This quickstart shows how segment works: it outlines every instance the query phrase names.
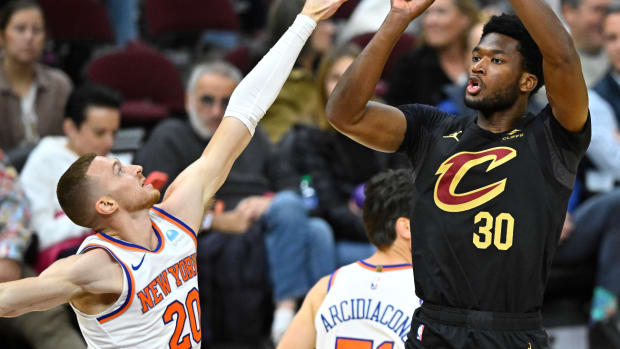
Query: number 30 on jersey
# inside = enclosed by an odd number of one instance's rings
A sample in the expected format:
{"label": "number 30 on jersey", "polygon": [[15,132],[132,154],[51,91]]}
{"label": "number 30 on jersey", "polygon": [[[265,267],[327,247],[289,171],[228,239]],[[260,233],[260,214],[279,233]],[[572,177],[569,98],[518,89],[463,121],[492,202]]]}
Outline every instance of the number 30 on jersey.
{"label": "number 30 on jersey", "polygon": [[474,223],[478,226],[478,231],[473,233],[473,244],[480,249],[488,249],[492,243],[498,250],[504,251],[510,249],[513,243],[514,223],[514,218],[508,213],[501,213],[494,218],[489,212],[483,211],[477,214],[474,219]]}

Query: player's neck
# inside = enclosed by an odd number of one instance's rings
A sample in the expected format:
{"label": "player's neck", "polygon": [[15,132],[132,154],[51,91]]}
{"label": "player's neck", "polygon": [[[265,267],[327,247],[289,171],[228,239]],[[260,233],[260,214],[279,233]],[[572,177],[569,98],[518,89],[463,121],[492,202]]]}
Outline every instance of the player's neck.
{"label": "player's neck", "polygon": [[364,260],[368,263],[374,265],[385,265],[408,264],[412,264],[411,250],[403,244],[399,244],[395,243],[390,247],[384,250],[377,249],[377,251],[371,256]]}
{"label": "player's neck", "polygon": [[108,227],[103,230],[104,233],[127,242],[141,246],[151,250],[155,248],[157,243],[157,239],[153,231],[149,215],[149,209],[144,209],[133,212],[126,212],[128,211],[117,212],[114,217],[110,218],[106,225]]}
{"label": "player's neck", "polygon": [[478,111],[477,119],[477,123],[480,128],[495,133],[502,133],[513,129],[516,124],[526,113],[527,102],[523,103],[518,102],[509,108],[504,110],[488,112]]}

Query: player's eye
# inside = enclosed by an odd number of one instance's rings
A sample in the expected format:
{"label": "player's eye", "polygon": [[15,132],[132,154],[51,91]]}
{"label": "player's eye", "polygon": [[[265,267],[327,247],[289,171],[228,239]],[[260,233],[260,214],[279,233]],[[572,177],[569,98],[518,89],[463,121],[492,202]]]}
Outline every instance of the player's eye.
{"label": "player's eye", "polygon": [[504,60],[499,58],[493,58],[492,61],[494,64],[500,64],[504,63]]}
{"label": "player's eye", "polygon": [[478,56],[472,56],[472,62],[479,62],[481,58]]}

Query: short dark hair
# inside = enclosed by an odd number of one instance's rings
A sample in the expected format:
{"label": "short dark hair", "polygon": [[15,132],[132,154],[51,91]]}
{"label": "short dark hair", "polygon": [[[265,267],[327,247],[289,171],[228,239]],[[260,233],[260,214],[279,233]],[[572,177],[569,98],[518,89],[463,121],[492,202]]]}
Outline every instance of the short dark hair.
{"label": "short dark hair", "polygon": [[538,80],[536,87],[532,90],[531,95],[534,95],[544,84],[544,80],[542,58],[542,54],[539,48],[519,18],[515,15],[504,13],[498,16],[494,16],[487,22],[483,28],[482,38],[491,33],[499,33],[511,37],[519,42],[518,49],[522,56],[522,66],[525,71],[536,76]]}
{"label": "short dark hair", "polygon": [[413,207],[416,192],[414,184],[414,178],[410,169],[401,169],[397,170],[390,170],[377,174],[368,181],[365,186],[365,199],[363,207],[363,218],[368,237],[371,243],[379,248],[383,248],[391,246],[396,238],[396,233],[395,228],[397,219],[401,217],[410,217]]}
{"label": "short dark hair", "polygon": [[82,226],[92,228],[96,217],[90,202],[92,195],[89,186],[90,181],[86,173],[90,165],[96,156],[94,153],[89,153],[82,156],[71,165],[60,178],[57,187],[57,197],[61,207],[66,215],[76,224]]}
{"label": "short dark hair", "polygon": [[91,83],[87,83],[72,92],[68,100],[65,110],[65,117],[71,119],[78,129],[86,119],[86,109],[93,106],[100,107],[107,107],[119,109],[123,101],[122,96],[115,90],[102,85]]}
{"label": "short dark hair", "polygon": [[11,19],[16,12],[27,9],[35,9],[39,10],[42,16],[44,17],[43,11],[37,1],[31,0],[18,0],[16,1],[11,1],[5,4],[0,11],[0,30],[4,31],[7,27]]}

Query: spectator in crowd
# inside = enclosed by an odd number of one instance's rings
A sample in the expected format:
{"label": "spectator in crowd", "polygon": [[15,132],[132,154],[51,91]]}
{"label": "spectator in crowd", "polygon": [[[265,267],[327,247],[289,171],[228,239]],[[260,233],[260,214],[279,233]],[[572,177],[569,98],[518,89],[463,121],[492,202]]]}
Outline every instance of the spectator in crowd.
{"label": "spectator in crowd", "polygon": [[[265,290],[261,280],[265,275],[262,261],[265,257],[261,252],[265,244],[276,309],[271,332],[274,342],[278,342],[294,315],[297,299],[301,299],[316,281],[335,267],[332,231],[323,220],[309,217],[299,195],[287,189],[296,188],[299,183],[286,173],[276,161],[273,146],[260,126],[249,144],[236,161],[216,197],[225,203],[227,211],[209,217],[202,228],[212,233],[199,239],[198,251],[199,277],[206,333],[213,342],[235,339],[256,343],[265,323],[262,303]],[[235,87],[241,79],[241,73],[227,63],[218,62],[195,66],[190,77],[186,105],[190,120],[167,119],[157,126],[143,148],[137,153],[135,163],[143,165],[145,174],[155,171],[165,172],[171,181],[202,152],[222,120],[227,103]],[[217,273],[220,267],[227,269],[234,276]],[[230,233],[246,233],[236,237]]]}
{"label": "spectator in crowd", "polygon": [[32,219],[30,227],[39,237],[39,252],[36,269],[39,273],[60,257],[73,254],[90,230],[75,224],[64,214],[57,199],[56,186],[60,178],[73,162],[83,155],[91,152],[102,156],[108,154],[114,143],[115,133],[119,127],[121,98],[118,93],[106,87],[97,85],[85,85],[72,93],[67,104],[63,126],[65,136],[49,136],[42,139],[32,152],[27,161],[21,174],[21,183],[32,206]]}
{"label": "spectator in crowd", "polygon": [[11,162],[20,168],[30,151],[42,136],[62,134],[62,121],[65,104],[72,87],[69,79],[63,72],[37,63],[43,52],[46,33],[42,8],[34,0],[20,0],[7,3],[0,12],[0,46],[2,50],[0,57],[0,124],[0,148],[4,149]]}
{"label": "spectator in crowd", "polygon": [[[16,169],[5,165],[3,153],[0,148],[0,283],[11,281],[36,275],[29,266],[24,264],[26,250],[31,240],[31,232],[28,228],[30,216],[30,207],[22,189],[18,182]],[[21,336],[35,349],[54,349],[58,348],[81,349],[86,347],[79,334],[71,324],[65,307],[61,306],[45,311],[27,314],[14,318],[0,318],[0,336],[5,337],[2,342],[4,347],[7,337]]]}
{"label": "spectator in crowd", "polygon": [[594,88],[612,107],[615,113],[616,120],[620,125],[620,5],[616,5],[609,7],[604,22],[604,43],[611,65],[610,69],[600,82]]}
{"label": "spectator in crowd", "polygon": [[[297,124],[293,127],[280,143],[282,162],[298,173],[299,176],[308,175],[318,200],[317,214],[325,219],[332,227],[336,238],[337,262],[339,266],[370,256],[376,249],[368,243],[362,217],[361,205],[356,204],[356,190],[375,174],[389,167],[405,166],[406,158],[380,153],[360,145],[330,128],[324,130],[313,126]],[[335,87],[338,81],[360,51],[358,47],[353,45],[344,45],[333,50],[325,56],[319,68],[317,85],[323,110],[329,95]]]}
{"label": "spectator in crowd", "polygon": [[572,214],[568,213],[564,225],[560,239],[560,244],[553,263],[554,266],[577,266],[593,259],[596,259],[596,276],[590,311],[590,349],[620,348],[620,326],[618,314],[618,298],[620,294],[620,256],[617,252],[620,248],[620,195],[620,187],[610,192],[595,196],[581,204]]}
{"label": "spectator in crowd", "polygon": [[[320,117],[322,112],[314,82],[314,71],[323,54],[328,51],[332,44],[334,32],[334,27],[331,21],[327,20],[320,23],[302,50],[294,68],[273,105],[269,109],[260,124],[268,134],[270,140],[274,143],[278,142],[294,123],[303,123],[323,127],[327,126],[327,120]],[[271,41],[275,42],[294,20],[295,16],[303,6],[303,0],[276,0],[272,5],[267,25],[267,30]],[[268,48],[273,43],[268,42]]]}
{"label": "spectator in crowd", "polygon": [[447,98],[444,88],[453,84],[464,85],[467,79],[467,72],[470,62],[466,57],[471,57],[471,52],[467,52],[467,41],[470,28],[479,22],[479,12],[473,0],[436,0],[422,17],[422,46],[402,56],[397,63],[391,74],[388,91],[385,97],[387,104],[398,105],[409,103],[421,103],[435,106]]}
{"label": "spectator in crowd", "polygon": [[107,9],[110,20],[114,27],[116,42],[117,44],[122,46],[133,40],[138,39],[139,35],[138,16],[139,4],[139,0],[103,0]]}
{"label": "spectator in crowd", "polygon": [[588,87],[592,87],[603,77],[609,66],[609,61],[603,46],[604,41],[603,36],[603,23],[605,12],[612,0],[561,0],[561,8],[564,19],[570,30],[571,35],[580,57],[584,78]]}

